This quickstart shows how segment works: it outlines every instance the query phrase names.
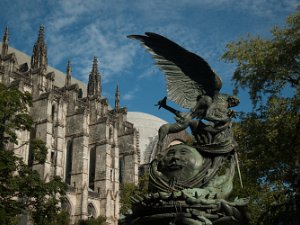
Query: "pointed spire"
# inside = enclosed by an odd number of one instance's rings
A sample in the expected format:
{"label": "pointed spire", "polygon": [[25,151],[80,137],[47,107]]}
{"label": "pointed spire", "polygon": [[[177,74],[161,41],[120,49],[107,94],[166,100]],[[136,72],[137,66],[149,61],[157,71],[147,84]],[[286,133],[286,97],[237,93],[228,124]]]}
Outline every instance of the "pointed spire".
{"label": "pointed spire", "polygon": [[31,59],[31,68],[33,69],[37,69],[39,68],[43,70],[44,71],[46,71],[48,65],[47,52],[47,48],[44,39],[44,27],[45,26],[41,25],[39,31],[38,39],[37,40],[35,44],[34,43],[33,51]]}
{"label": "pointed spire", "polygon": [[96,95],[100,96],[101,94],[101,82],[100,73],[98,71],[98,61],[96,57],[94,57],[93,63],[92,70],[89,76],[88,87],[88,91],[87,91],[90,96]]}
{"label": "pointed spire", "polygon": [[118,83],[116,87],[115,100],[115,110],[119,110],[120,108],[120,93]]}
{"label": "pointed spire", "polygon": [[68,60],[66,72],[65,85],[66,87],[71,85],[71,72],[72,72],[70,60]]}
{"label": "pointed spire", "polygon": [[2,57],[6,56],[8,52],[8,27],[6,27],[5,30],[3,38],[2,50],[1,53]]}

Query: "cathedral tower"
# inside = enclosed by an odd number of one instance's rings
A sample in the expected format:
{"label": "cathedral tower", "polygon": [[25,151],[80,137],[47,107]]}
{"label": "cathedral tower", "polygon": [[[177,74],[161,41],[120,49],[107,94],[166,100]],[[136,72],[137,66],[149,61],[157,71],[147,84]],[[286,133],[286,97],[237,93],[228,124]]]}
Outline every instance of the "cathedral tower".
{"label": "cathedral tower", "polygon": [[119,87],[117,84],[116,88],[115,97],[115,109],[117,112],[120,108],[120,94]]}
{"label": "cathedral tower", "polygon": [[88,96],[101,96],[101,80],[100,73],[98,71],[98,61],[96,57],[94,57],[93,63],[92,70],[89,76],[88,86],[87,88]]}
{"label": "cathedral tower", "polygon": [[47,73],[48,62],[47,55],[47,49],[44,38],[44,27],[40,26],[38,37],[38,38],[34,45],[32,54],[31,59],[31,71],[30,69],[32,80],[33,88],[32,93],[33,99],[38,98],[41,94],[50,91],[53,87],[54,75],[53,71],[52,73]]}
{"label": "cathedral tower", "polygon": [[47,48],[44,39],[44,26],[40,26],[38,38],[35,44],[34,45],[31,60],[31,68],[32,70],[41,69],[42,72],[45,72],[47,69],[48,64],[47,53]]}
{"label": "cathedral tower", "polygon": [[6,27],[4,32],[3,39],[2,47],[1,51],[0,60],[0,66],[5,72],[4,71],[1,75],[0,73],[0,79],[5,85],[9,85],[12,80],[10,76],[9,77],[9,73],[12,73],[18,66],[17,58],[16,57],[14,53],[8,53],[8,38],[9,40],[8,33],[8,27]]}
{"label": "cathedral tower", "polygon": [[8,27],[6,27],[5,30],[3,38],[3,41],[1,55],[3,59],[8,53]]}
{"label": "cathedral tower", "polygon": [[[0,82],[9,85],[17,85],[21,91],[27,91],[32,94],[33,100],[29,110],[34,122],[31,132],[24,131],[18,132],[18,139],[19,145],[12,146],[16,155],[23,158],[25,162],[39,172],[42,179],[49,181],[55,176],[60,176],[68,186],[65,203],[61,207],[70,214],[71,224],[75,224],[79,220],[93,217],[104,216],[109,224],[118,225],[119,211],[120,154],[122,158],[123,181],[137,183],[138,171],[138,139],[137,132],[132,123],[127,121],[127,108],[120,108],[120,95],[119,86],[116,87],[114,109],[108,103],[108,99],[102,96],[101,77],[97,57],[93,59],[88,85],[83,84],[72,75],[71,61],[67,63],[65,74],[48,66],[47,51],[44,34],[44,27],[40,26],[38,37],[34,44],[31,58],[27,56],[24,64],[23,62],[24,55],[8,46],[8,28],[5,28],[2,46],[0,50]],[[48,151],[45,163],[41,164],[36,163],[30,150],[29,145],[31,138],[42,140],[46,143]],[[19,59],[23,64],[19,65],[17,59]]]}
{"label": "cathedral tower", "polygon": [[71,72],[72,72],[70,60],[68,60],[66,72],[65,85],[67,87],[71,85]]}

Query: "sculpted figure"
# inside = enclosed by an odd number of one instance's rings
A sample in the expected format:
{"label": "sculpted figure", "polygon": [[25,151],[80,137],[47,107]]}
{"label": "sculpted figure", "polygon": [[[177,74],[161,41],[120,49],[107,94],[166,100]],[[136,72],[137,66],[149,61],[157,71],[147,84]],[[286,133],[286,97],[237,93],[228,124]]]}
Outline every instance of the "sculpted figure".
{"label": "sculpted figure", "polygon": [[[160,153],[162,149],[162,143],[166,135],[170,133],[175,133],[190,127],[195,138],[200,131],[199,127],[204,128],[202,119],[210,122],[209,127],[213,128],[213,132],[217,132],[223,128],[231,119],[234,115],[233,111],[229,109],[239,104],[239,101],[237,97],[218,93],[222,86],[222,82],[219,76],[214,72],[203,58],[187,50],[170,40],[158,34],[147,32],[146,35],[131,35],[127,37],[139,40],[153,56],[158,66],[165,74],[167,85],[168,98],[184,108],[189,109],[188,113],[182,113],[172,108],[166,104],[167,98],[162,99],[157,105],[175,114],[176,123],[163,125],[159,131],[158,152]],[[209,128],[205,132],[210,132]]]}
{"label": "sculpted figure", "polygon": [[[150,168],[149,187],[150,191],[156,192],[157,191],[179,191],[191,188],[200,191],[197,195],[206,195],[210,193],[214,198],[216,194],[221,197],[227,196],[231,193],[234,174],[235,174],[235,165],[233,157],[230,159],[231,165],[226,171],[226,174],[215,176],[216,168],[220,167],[220,158],[214,160],[214,163],[211,159],[204,156],[195,148],[184,144],[177,144],[166,149],[161,159],[152,161]],[[205,192],[203,188],[206,188]]]}
{"label": "sculpted figure", "polygon": [[[231,108],[239,104],[239,99],[234,96],[220,93],[222,83],[220,77],[213,71],[205,60],[199,56],[188,51],[172,41],[160,35],[148,32],[143,35],[131,35],[127,37],[139,40],[153,56],[157,64],[164,73],[166,78],[168,99],[188,110],[183,113],[167,105],[167,96],[157,103],[157,107],[166,109],[175,115],[175,123],[162,125],[159,130],[159,139],[157,147],[157,157],[150,163],[149,172],[149,193],[144,195],[135,195],[131,196],[132,208],[132,214],[127,216],[121,224],[125,225],[142,225],[159,224],[188,225],[229,224],[246,225],[248,221],[246,210],[248,199],[242,198],[229,202],[228,198],[233,188],[233,180],[236,168],[240,176],[237,157],[235,149],[237,145],[234,140],[231,127],[231,119],[236,115]],[[182,143],[164,149],[163,142],[167,134],[179,132],[189,127],[194,138],[193,143]]]}
{"label": "sculpted figure", "polygon": [[[210,173],[213,173],[214,167],[209,165],[213,162],[202,156],[198,150],[185,144],[178,144],[165,149],[163,157],[159,160],[155,159],[151,164],[149,182],[149,194],[132,196],[131,199],[133,206],[133,213],[123,224],[139,225],[162,224],[187,225],[194,224],[198,225],[213,224],[235,224],[246,225],[248,220],[245,209],[249,199],[245,198],[237,198],[232,201],[226,200],[232,191],[235,171],[235,163],[232,157],[228,160],[230,165],[223,173],[215,174],[211,178]],[[197,182],[198,181],[208,180],[208,183]]]}

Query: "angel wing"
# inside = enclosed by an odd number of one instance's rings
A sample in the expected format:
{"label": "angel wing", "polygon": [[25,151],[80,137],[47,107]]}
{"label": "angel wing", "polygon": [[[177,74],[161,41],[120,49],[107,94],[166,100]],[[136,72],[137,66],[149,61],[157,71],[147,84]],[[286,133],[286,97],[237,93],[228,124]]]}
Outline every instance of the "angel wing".
{"label": "angel wing", "polygon": [[213,97],[218,93],[221,88],[222,84],[220,77],[213,71],[205,60],[199,56],[185,49],[172,41],[160,35],[154,33],[146,32],[145,35],[129,35],[128,38],[140,40],[142,44],[152,55],[156,62],[156,64],[165,74],[167,85],[168,98],[175,102],[184,108],[192,108],[196,103],[198,97],[202,95],[207,95]]}

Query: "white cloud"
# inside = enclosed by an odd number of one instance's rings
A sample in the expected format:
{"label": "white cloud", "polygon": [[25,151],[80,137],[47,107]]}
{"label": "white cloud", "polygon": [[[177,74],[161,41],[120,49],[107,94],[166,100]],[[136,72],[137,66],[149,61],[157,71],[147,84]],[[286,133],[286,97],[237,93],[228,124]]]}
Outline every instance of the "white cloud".
{"label": "white cloud", "polygon": [[123,95],[121,95],[121,98],[126,101],[128,101],[134,99],[136,95],[139,90],[139,88],[135,87],[137,88],[135,88],[132,90],[131,90]]}
{"label": "white cloud", "polygon": [[141,73],[138,77],[138,79],[143,79],[152,77],[158,73],[158,68],[154,65],[147,68],[147,69],[142,72],[144,73]]}
{"label": "white cloud", "polygon": [[[117,81],[122,87],[121,98],[126,101],[127,106],[134,105],[146,110],[145,102],[156,102],[158,97],[165,95],[165,81],[162,73],[155,65],[149,54],[144,51],[137,42],[125,38],[130,34],[142,34],[146,31],[159,33],[175,41],[187,49],[201,56],[218,72],[225,82],[229,83],[232,66],[227,67],[218,61],[224,49],[225,44],[238,38],[247,32],[257,34],[266,34],[266,28],[282,20],[283,16],[295,11],[298,0],[170,0],[152,0],[148,1],[142,0],[131,1],[119,0],[61,0],[57,1],[47,0],[24,0],[20,1],[0,0],[0,7],[2,11],[0,17],[0,24],[3,28],[8,25],[11,33],[10,44],[30,55],[38,34],[39,24],[45,24],[46,42],[48,49],[48,61],[50,65],[65,72],[68,58],[72,62],[73,76],[87,83],[92,66],[94,55],[98,58],[100,72],[102,76],[103,96],[114,97],[115,85]],[[143,95],[143,102],[136,103]],[[151,94],[144,93],[150,89]]]}
{"label": "white cloud", "polygon": [[[138,44],[126,39],[126,34],[141,33],[145,31],[153,31],[167,36],[180,44],[189,50],[201,55],[207,59],[217,59],[223,49],[226,39],[222,36],[218,36],[220,27],[211,27],[201,30],[207,21],[198,21],[198,25],[193,19],[199,15],[189,15],[190,12],[199,12],[200,18],[202,10],[227,10],[231,12],[236,11],[263,16],[276,16],[277,11],[284,10],[292,10],[298,4],[296,0],[245,0],[180,0],[176,1],[170,0],[132,1],[110,0],[69,0],[57,1],[23,0],[21,4],[12,5],[9,1],[5,0],[3,4],[7,5],[7,15],[19,15],[22,23],[14,22],[14,29],[19,30],[21,34],[20,40],[30,45],[36,40],[39,23],[44,23],[46,27],[46,37],[48,49],[49,64],[59,68],[64,71],[67,60],[71,59],[75,76],[81,76],[81,80],[86,80],[91,68],[93,56],[98,57],[104,84],[136,66],[140,56],[146,54],[138,48]],[[150,77],[152,68],[141,74],[140,78]],[[11,21],[15,21],[11,16]]]}
{"label": "white cloud", "polygon": [[48,29],[52,31],[50,32],[58,32],[65,27],[71,25],[76,22],[78,18],[75,16],[70,16],[66,17],[67,16],[63,17],[59,17],[49,23],[48,26],[49,26]]}

